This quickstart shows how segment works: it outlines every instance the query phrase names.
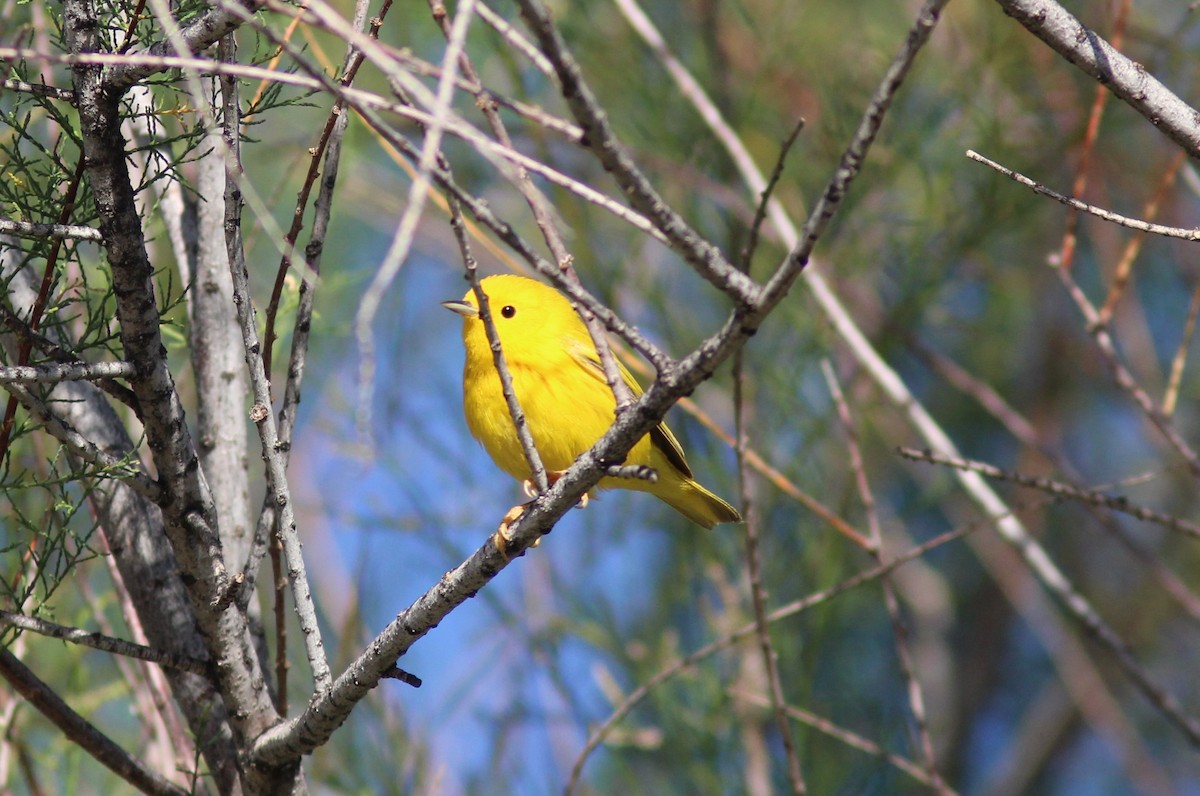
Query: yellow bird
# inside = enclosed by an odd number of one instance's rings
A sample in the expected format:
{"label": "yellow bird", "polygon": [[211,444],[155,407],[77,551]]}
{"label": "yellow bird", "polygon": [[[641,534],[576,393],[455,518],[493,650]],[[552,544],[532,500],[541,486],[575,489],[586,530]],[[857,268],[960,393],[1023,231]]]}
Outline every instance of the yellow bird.
{"label": "yellow bird", "polygon": [[[527,420],[528,428],[551,483],[606,432],[614,420],[615,399],[604,375],[592,338],[570,302],[554,288],[516,274],[487,277],[481,282],[513,382],[514,391]],[[518,480],[528,482],[532,477],[508,408],[473,290],[459,300],[442,304],[463,317],[463,338],[466,351],[464,374],[464,410],[470,431],[500,468]],[[739,511],[694,480],[678,441],[663,422],[633,446],[624,464],[654,468],[658,480],[604,477],[598,484],[599,488],[622,488],[649,492],[698,525],[710,528],[719,523],[741,521]],[[624,380],[636,397],[643,391],[624,365],[619,367]]]}

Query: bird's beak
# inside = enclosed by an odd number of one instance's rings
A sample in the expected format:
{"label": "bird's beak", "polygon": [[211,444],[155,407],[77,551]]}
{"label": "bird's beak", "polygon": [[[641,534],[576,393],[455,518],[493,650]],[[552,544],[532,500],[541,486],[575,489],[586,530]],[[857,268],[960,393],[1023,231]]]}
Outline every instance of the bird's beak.
{"label": "bird's beak", "polygon": [[479,313],[477,308],[464,301],[457,300],[455,301],[446,301],[441,303],[441,306],[466,318],[477,318]]}

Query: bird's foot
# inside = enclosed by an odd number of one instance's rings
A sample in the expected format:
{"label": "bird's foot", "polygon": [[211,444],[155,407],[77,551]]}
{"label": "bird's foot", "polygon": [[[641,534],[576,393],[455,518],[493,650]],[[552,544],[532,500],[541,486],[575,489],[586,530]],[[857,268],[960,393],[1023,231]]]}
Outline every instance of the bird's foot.
{"label": "bird's foot", "polygon": [[[522,515],[529,504],[519,504],[509,509],[503,518],[497,530],[492,537],[493,544],[506,562],[509,558],[507,551],[513,540],[511,533],[511,529]],[[542,539],[538,538],[529,546],[537,547]]]}
{"label": "bird's foot", "polygon": [[[527,479],[522,482],[522,488],[525,494],[531,498],[536,498],[538,495],[537,489],[532,480]],[[565,471],[547,472],[547,480],[548,486],[553,486],[565,473]],[[589,493],[584,493],[574,508],[581,509],[586,508],[589,502]]]}

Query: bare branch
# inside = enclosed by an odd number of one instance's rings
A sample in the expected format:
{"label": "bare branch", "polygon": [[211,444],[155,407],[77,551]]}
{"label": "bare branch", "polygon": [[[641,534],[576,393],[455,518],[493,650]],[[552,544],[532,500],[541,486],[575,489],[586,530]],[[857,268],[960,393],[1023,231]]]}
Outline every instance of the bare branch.
{"label": "bare branch", "polygon": [[1054,0],[997,0],[998,5],[1009,15],[1065,58],[1111,91],[1187,151],[1194,158],[1200,157],[1200,123],[1195,110],[1150,74],[1142,64],[1133,61],[1115,49],[1096,32],[1086,27]]}
{"label": "bare branch", "polygon": [[50,224],[46,223],[35,223],[5,218],[0,218],[0,234],[7,234],[19,237],[35,239],[56,238],[82,240],[96,242],[102,240],[101,232],[95,228],[79,225]]}
{"label": "bare branch", "polygon": [[989,478],[1007,481],[1048,493],[1057,497],[1075,500],[1102,507],[1200,539],[1200,525],[1132,503],[1128,498],[1118,495],[1108,495],[1098,491],[1089,490],[1048,478],[1027,476],[1017,472],[1006,471],[987,463],[976,460],[901,447],[897,450],[901,455],[912,460],[944,465],[975,472]]}
{"label": "bare branch", "polygon": [[[626,696],[601,725],[593,729],[573,765],[565,791],[569,796],[577,791],[583,767],[591,753],[597,749],[611,730],[658,686],[716,653],[757,632],[757,622],[751,622],[728,634],[708,643],[648,678]],[[844,580],[834,586],[809,595],[802,599],[776,609],[767,614],[767,621],[773,623],[806,611],[891,572],[903,564],[920,557],[932,550],[962,538],[968,534],[991,525],[993,520],[985,520],[945,533],[911,549],[887,563],[876,566]]]}
{"label": "bare branch", "polygon": [[495,327],[488,297],[481,287],[477,272],[476,262],[470,248],[458,201],[451,198],[451,226],[460,250],[467,279],[476,299],[479,314],[492,352],[494,365],[502,386],[502,390],[522,451],[529,466],[532,480],[538,494],[548,489],[548,477],[515,391],[498,332]]}
{"label": "bare branch", "polygon": [[38,383],[53,383],[70,380],[95,380],[115,378],[129,378],[135,375],[135,368],[130,362],[119,361],[115,362],[50,364],[30,366],[0,366],[0,384],[15,383],[21,384]]}
{"label": "bare branch", "polygon": [[[947,795],[957,793],[942,781],[933,779],[927,772],[911,760],[886,750],[878,744],[827,719],[809,711],[788,704],[786,711],[788,716],[814,729],[851,747],[878,758],[900,770],[919,782],[939,790]],[[749,693],[743,690],[734,691],[736,696],[765,707],[770,704],[770,700],[762,695]]]}
{"label": "bare branch", "polygon": [[519,0],[522,16],[538,41],[540,48],[554,66],[564,97],[584,132],[584,140],[605,169],[612,174],[634,208],[654,221],[655,225],[669,240],[674,251],[686,260],[699,274],[740,303],[748,304],[758,298],[758,288],[748,277],[737,270],[718,249],[693,230],[687,222],[665,202],[635,163],[625,147],[617,137],[593,92],[584,80],[580,67],[568,50],[547,9],[537,0]]}
{"label": "bare branch", "polygon": [[[52,98],[70,103],[74,102],[75,97],[73,91],[43,84],[32,84],[18,79],[0,79],[0,89],[9,90],[32,94],[36,96]],[[4,231],[1,227],[0,231]]]}
{"label": "bare branch", "polygon": [[40,618],[0,609],[0,626],[14,627],[99,650],[176,669],[206,676],[210,674],[207,661],[182,656],[124,640],[57,624]]}
{"label": "bare branch", "polygon": [[[904,621],[894,583],[889,575],[880,578],[886,608],[892,627],[899,667],[906,683],[910,709],[916,726],[917,740],[933,789],[940,794],[950,793],[950,789],[939,773],[932,740],[929,731],[924,692],[916,670],[908,639],[909,631]],[[866,513],[871,545],[868,551],[877,564],[885,564],[887,560],[884,550],[882,528],[858,439],[857,425],[829,359],[822,359],[821,366],[846,437],[851,467],[862,504]]]}
{"label": "bare branch", "polygon": [[226,176],[224,195],[224,224],[229,267],[232,278],[232,295],[243,343],[243,351],[255,403],[250,416],[258,428],[270,499],[279,509],[279,534],[282,540],[292,593],[316,693],[322,693],[329,688],[331,676],[296,528],[294,508],[286,472],[286,458],[281,448],[274,416],[270,408],[272,403],[269,378],[264,369],[241,233],[241,202],[240,116],[236,81],[225,77],[222,81],[223,137]]}
{"label": "bare branch", "polygon": [[1091,214],[1096,217],[1134,230],[1191,241],[1200,240],[1200,229],[1185,229],[1152,223],[1120,215],[1056,192],[1014,170],[1009,169],[971,150],[967,150],[966,154],[968,158],[983,164],[1040,194],[1053,199],[1074,209]]}
{"label": "bare branch", "polygon": [[0,673],[18,693],[64,733],[66,737],[139,791],[156,796],[187,796],[187,791],[171,783],[128,753],[66,704],[49,685],[39,679],[6,648],[0,648]]}
{"label": "bare branch", "polygon": [[[259,0],[223,0],[219,4],[205,12],[186,26],[180,29],[174,41],[170,39],[157,42],[142,53],[129,54],[151,59],[163,55],[201,52],[238,27],[243,16],[225,5],[237,2],[241,11],[252,13],[263,5]],[[112,91],[120,92],[156,73],[166,67],[151,61],[137,61],[128,58],[124,63],[118,60],[106,75],[105,82]]]}

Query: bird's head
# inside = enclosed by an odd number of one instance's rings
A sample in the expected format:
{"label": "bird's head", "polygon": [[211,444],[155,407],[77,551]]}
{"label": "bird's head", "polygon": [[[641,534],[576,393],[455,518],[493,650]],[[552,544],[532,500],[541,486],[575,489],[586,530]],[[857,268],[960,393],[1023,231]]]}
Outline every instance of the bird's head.
{"label": "bird's head", "polygon": [[[568,300],[554,289],[538,281],[517,275],[497,275],[483,279],[480,286],[487,297],[488,307],[507,359],[515,363],[546,355],[548,351],[561,350],[563,340],[570,338],[590,339],[581,320]],[[461,300],[442,302],[443,306],[463,317],[463,336],[468,355],[491,358],[490,349],[474,291],[469,289]]]}

